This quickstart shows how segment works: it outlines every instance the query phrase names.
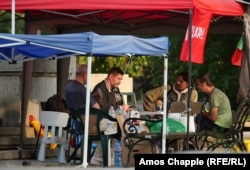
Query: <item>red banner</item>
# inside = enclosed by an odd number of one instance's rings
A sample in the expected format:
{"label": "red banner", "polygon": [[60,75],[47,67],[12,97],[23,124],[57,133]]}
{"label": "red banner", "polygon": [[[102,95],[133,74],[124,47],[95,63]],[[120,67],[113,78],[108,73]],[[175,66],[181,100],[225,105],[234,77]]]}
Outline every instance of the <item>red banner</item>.
{"label": "red banner", "polygon": [[[212,15],[212,11],[204,10],[195,8],[194,11],[193,15],[192,28],[192,48],[191,57],[192,55],[191,62],[202,64],[204,61],[204,49],[206,41],[207,34]],[[183,44],[181,53],[180,58],[181,61],[189,61],[189,42],[188,38],[189,32],[189,27],[188,27],[185,38]]]}

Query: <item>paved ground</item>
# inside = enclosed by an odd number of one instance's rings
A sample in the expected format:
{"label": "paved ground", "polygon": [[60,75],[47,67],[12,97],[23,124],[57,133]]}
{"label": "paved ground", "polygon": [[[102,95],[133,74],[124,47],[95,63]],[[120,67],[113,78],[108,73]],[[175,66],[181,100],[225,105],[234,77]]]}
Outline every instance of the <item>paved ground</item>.
{"label": "paved ground", "polygon": [[[80,169],[93,170],[105,169],[118,170],[122,170],[119,168],[111,167],[103,168],[105,167],[90,166],[84,167],[78,164],[68,163],[69,164],[58,163],[56,158],[50,158],[52,159],[47,159],[43,162],[38,161],[33,159],[31,160],[25,159],[27,160],[0,160],[0,164],[1,170],[23,170],[21,169],[30,170],[44,170],[42,169],[51,170],[72,170],[82,168]],[[134,167],[129,167],[131,168],[122,168],[128,170],[134,170]]]}
{"label": "paved ground", "polygon": [[[3,170],[23,170],[21,169],[30,170],[45,170],[43,169],[50,170],[72,170],[82,168],[80,169],[93,170],[105,169],[118,170],[122,170],[120,169],[122,168],[109,167],[105,168],[103,167],[99,167],[90,165],[86,167],[84,167],[78,164],[71,163],[65,164],[67,163],[63,164],[57,162],[57,158],[48,158],[43,162],[38,161],[35,159],[30,159],[18,160],[20,159],[14,160],[0,160],[0,169]],[[244,138],[250,140],[250,132],[245,132],[244,134]],[[131,170],[134,170],[134,167],[128,167],[130,168],[124,167],[124,168],[121,169]],[[248,147],[250,148],[250,143],[248,143]]]}

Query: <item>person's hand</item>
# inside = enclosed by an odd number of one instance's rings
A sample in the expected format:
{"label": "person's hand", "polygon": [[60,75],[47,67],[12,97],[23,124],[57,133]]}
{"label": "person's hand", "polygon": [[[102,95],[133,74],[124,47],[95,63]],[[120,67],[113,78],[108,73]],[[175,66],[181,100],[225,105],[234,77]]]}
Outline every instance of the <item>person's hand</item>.
{"label": "person's hand", "polygon": [[124,104],[121,106],[122,110],[128,111],[129,107],[129,105],[128,104]]}
{"label": "person's hand", "polygon": [[208,117],[210,113],[206,111],[203,111],[202,114],[206,117]]}
{"label": "person's hand", "polygon": [[162,100],[157,100],[156,103],[156,111],[162,111],[162,108],[163,104]]}

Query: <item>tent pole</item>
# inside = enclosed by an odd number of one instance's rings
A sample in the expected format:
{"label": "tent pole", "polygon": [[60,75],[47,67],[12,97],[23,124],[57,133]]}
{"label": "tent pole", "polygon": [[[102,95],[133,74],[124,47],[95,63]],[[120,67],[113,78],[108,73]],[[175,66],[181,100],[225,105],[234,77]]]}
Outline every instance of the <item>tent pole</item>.
{"label": "tent pole", "polygon": [[24,141],[25,124],[26,120],[27,111],[29,96],[29,92],[31,84],[32,74],[33,65],[33,61],[28,61],[23,63],[23,68],[22,85],[21,103],[21,121],[20,132],[19,155],[19,159],[22,159],[23,141]]}
{"label": "tent pole", "polygon": [[64,90],[67,84],[68,79],[69,75],[69,69],[70,61],[70,57],[66,58],[58,59],[57,62],[57,95],[62,96],[64,99],[65,97]]}
{"label": "tent pole", "polygon": [[[91,83],[90,85],[91,81],[91,75],[92,55],[88,57],[88,63],[87,78],[87,82],[86,89],[87,87],[86,97],[85,114],[85,125],[84,134],[88,134],[89,132],[89,128],[88,130],[89,124],[89,118],[90,102],[90,89]],[[84,135],[84,149],[83,147],[84,152],[83,157],[83,161],[81,165],[79,166],[86,168],[88,165],[87,159],[88,147],[88,135]]]}
{"label": "tent pole", "polygon": [[[192,24],[193,10],[191,9],[189,9],[189,27],[188,32],[189,30],[188,37],[189,42],[188,45],[189,43],[188,58],[188,64],[189,62],[188,67],[188,92],[187,107],[187,111],[186,109],[187,113],[187,141],[189,138],[189,125],[190,119],[189,121],[190,113],[190,102],[191,90],[192,82],[191,84],[192,79],[191,81],[192,59]],[[189,150],[189,146],[187,143],[187,150]]]}
{"label": "tent pole", "polygon": [[[167,126],[166,122],[167,116],[167,104],[164,104],[163,107],[163,122],[162,127],[163,125],[162,130],[162,154],[165,154],[166,152],[166,134],[168,133],[166,128]],[[164,91],[164,97],[163,95],[164,101],[164,103],[167,103],[167,94],[168,78],[168,56],[164,56],[163,59],[164,57],[164,85],[166,88]]]}
{"label": "tent pole", "polygon": [[11,33],[14,34],[15,34],[15,0],[12,0],[11,7]]}

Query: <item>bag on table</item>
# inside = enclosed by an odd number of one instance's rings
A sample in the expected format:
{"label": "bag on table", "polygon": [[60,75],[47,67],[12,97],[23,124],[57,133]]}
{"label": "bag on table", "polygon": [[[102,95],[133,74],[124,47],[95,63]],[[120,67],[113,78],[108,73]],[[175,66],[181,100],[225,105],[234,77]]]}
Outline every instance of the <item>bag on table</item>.
{"label": "bag on table", "polygon": [[[185,126],[183,124],[176,120],[172,118],[168,118],[166,119],[167,131],[169,133],[176,133],[185,132]],[[150,133],[161,133],[162,127],[162,122],[146,122],[146,125],[149,127]]]}

